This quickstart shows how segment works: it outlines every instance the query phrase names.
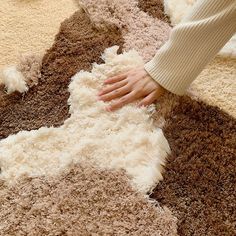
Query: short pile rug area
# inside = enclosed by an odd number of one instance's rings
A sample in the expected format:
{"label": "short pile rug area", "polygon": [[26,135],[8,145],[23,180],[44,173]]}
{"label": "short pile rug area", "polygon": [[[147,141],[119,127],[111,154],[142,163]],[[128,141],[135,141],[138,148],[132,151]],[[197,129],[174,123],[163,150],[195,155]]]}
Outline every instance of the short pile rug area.
{"label": "short pile rug area", "polygon": [[[130,104],[115,112],[106,112],[103,101],[98,101],[96,96],[105,79],[118,73],[143,65],[152,58],[160,47],[167,41],[173,26],[190,10],[195,1],[178,0],[85,0],[33,1],[8,0],[0,6],[0,25],[5,36],[0,43],[6,52],[6,56],[1,58],[0,91],[0,236],[22,235],[43,236],[67,235],[80,236],[99,235],[184,236],[236,236],[236,58],[233,38],[225,49],[211,62],[194,82],[185,96],[179,97],[172,94],[166,94],[155,104],[148,107],[138,108],[136,104]],[[35,33],[34,19],[38,19],[39,37],[32,37],[27,44],[17,42],[22,38],[22,27],[30,32]],[[20,11],[16,15],[21,23],[21,31],[14,23],[6,27],[10,17],[6,15],[10,8]],[[7,54],[7,48],[11,52],[16,46],[18,51],[25,51],[17,60]],[[24,13],[30,15],[31,21],[21,20],[22,8]],[[45,26],[40,29],[40,15]],[[15,41],[18,46],[8,44]],[[51,14],[45,13],[47,8]],[[54,30],[49,22],[53,22]]]}

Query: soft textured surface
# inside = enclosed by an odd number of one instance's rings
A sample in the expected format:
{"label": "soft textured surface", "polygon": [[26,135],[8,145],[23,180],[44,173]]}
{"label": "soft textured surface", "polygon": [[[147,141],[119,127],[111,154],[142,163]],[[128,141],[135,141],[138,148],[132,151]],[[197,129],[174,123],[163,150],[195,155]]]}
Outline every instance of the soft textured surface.
{"label": "soft textured surface", "polygon": [[157,18],[164,21],[168,23],[170,23],[170,21],[168,15],[165,14],[164,9],[164,0],[138,0],[138,7],[142,10],[155,18]]}
{"label": "soft textured surface", "polygon": [[[133,49],[137,50],[144,59],[146,61],[150,60],[155,54],[158,49],[167,41],[169,34],[170,30],[170,26],[162,20],[166,20],[163,14],[156,14],[154,18],[145,12],[145,7],[139,8],[138,0],[118,0],[98,0],[95,5],[93,0],[79,0],[80,5],[85,9],[92,21],[96,26],[103,26],[104,22],[107,24],[113,24],[120,28],[125,42],[124,45],[124,50],[128,50]],[[159,3],[156,7],[159,12],[164,7]],[[148,5],[146,7],[148,10]]]}
{"label": "soft textured surface", "polygon": [[[42,61],[41,76],[36,86],[32,86],[26,94],[5,95],[3,86],[0,86],[0,140],[21,130],[37,129],[43,126],[60,126],[67,119],[65,126],[57,128],[43,128],[38,131],[22,132],[16,136],[11,136],[1,142],[8,154],[4,153],[4,159],[0,156],[3,176],[9,180],[25,172],[41,175],[46,172],[47,176],[20,179],[9,188],[4,181],[0,185],[0,235],[19,235],[19,229],[44,236],[46,231],[52,234],[69,232],[73,235],[85,235],[95,231],[98,227],[102,235],[114,235],[114,230],[120,235],[129,228],[134,234],[155,235],[160,231],[163,235],[176,235],[176,220],[165,207],[166,204],[178,219],[179,235],[234,235],[236,199],[235,180],[235,126],[235,120],[217,109],[202,103],[197,103],[188,98],[180,99],[174,95],[168,94],[157,102],[157,112],[152,116],[156,119],[153,125],[145,110],[128,107],[115,114],[106,115],[102,109],[104,105],[93,100],[95,93],[89,97],[88,91],[97,91],[101,83],[94,85],[91,74],[83,72],[76,76],[71,85],[70,91],[78,95],[73,98],[83,98],[72,104],[71,111],[76,112],[78,104],[86,113],[78,112],[68,119],[68,85],[72,76],[80,70],[91,70],[93,62],[102,63],[101,54],[106,48],[116,44],[123,49],[125,32],[129,30],[124,21],[124,26],[118,28],[112,23],[114,16],[97,28],[94,23],[84,12],[77,12],[62,24],[53,46],[48,50]],[[151,135],[145,133],[147,124],[151,127],[163,127],[172,150],[163,180],[154,191],[153,197],[159,200],[156,207],[145,198],[131,190],[129,181],[123,172],[102,171],[97,169],[97,164],[118,168],[124,166],[132,178],[140,166],[148,167],[145,161],[157,160],[160,156],[145,156],[161,144],[155,138],[156,131]],[[217,58],[206,69],[193,85],[191,90],[192,96],[211,104],[219,106],[230,114],[234,114],[234,96],[233,92],[235,67],[235,60]],[[153,17],[163,20],[161,12],[161,4],[154,10],[158,0],[136,1],[142,11]],[[140,44],[135,43],[139,52],[150,56],[150,50],[144,44],[150,41],[143,36]],[[31,73],[35,75],[35,60],[27,59],[23,67],[31,77]],[[145,154],[125,159],[122,153],[146,150],[150,146]],[[19,1],[15,6],[20,3],[29,4],[44,3],[49,10],[53,2],[43,1]],[[92,162],[94,167],[78,166],[71,166],[70,162]],[[111,12],[116,15],[120,12],[126,13],[122,7]],[[51,177],[59,169],[68,173]],[[65,12],[72,5],[68,2],[62,6]],[[125,111],[124,119],[114,120]],[[135,34],[131,39],[135,42],[140,35]],[[143,132],[141,137],[137,135],[136,129]],[[64,150],[64,140],[69,137]],[[95,111],[90,104],[96,103]],[[43,166],[47,167],[41,173],[40,168]],[[107,151],[111,158],[106,160]],[[10,142],[19,144],[12,147]],[[35,149],[31,157],[28,153]],[[164,212],[159,208],[159,204],[164,208]],[[135,19],[134,27],[139,25]],[[149,182],[144,179],[143,186]],[[77,85],[81,88],[77,94]],[[130,134],[131,130],[131,123],[134,131]],[[52,141],[56,136],[58,141]],[[138,176],[142,177],[142,170]],[[72,228],[71,223],[77,226]],[[152,168],[149,173],[154,173]],[[126,46],[130,43],[126,40]],[[27,139],[21,139],[24,135]]]}
{"label": "soft textured surface", "polygon": [[26,82],[24,77],[20,71],[19,72],[15,66],[10,66],[5,68],[4,69],[0,76],[0,85],[4,85],[7,94],[10,94],[17,91],[21,93],[28,91],[27,83]]}
{"label": "soft textured surface", "polygon": [[190,12],[196,1],[197,0],[164,0],[164,8],[165,12],[170,18],[172,25],[176,25],[181,22],[182,19]]}
{"label": "soft textured surface", "polygon": [[101,167],[112,168],[124,168],[132,178],[132,182],[137,189],[144,192],[149,191],[158,181],[162,179],[161,170],[165,162],[165,158],[169,150],[168,144],[161,130],[156,128],[152,123],[147,112],[147,108],[143,109],[138,108],[134,105],[129,105],[115,112],[111,113],[105,111],[103,102],[97,100],[96,95],[103,82],[107,77],[143,64],[143,61],[137,53],[133,51],[118,55],[116,53],[118,47],[108,48],[103,56],[106,64],[94,65],[91,73],[85,72],[80,72],[73,77],[69,87],[70,95],[69,101],[71,118],[70,116],[60,128],[42,128],[38,130],[27,132],[23,131],[4,140],[0,141],[0,163],[2,172],[1,177],[11,181],[23,173],[27,173],[31,175],[50,174],[56,174],[60,170],[70,163],[90,162]]}
{"label": "soft textured surface", "polygon": [[192,84],[189,90],[190,94],[193,98],[202,100],[211,105],[217,106],[223,110],[230,114],[236,119],[236,59],[222,58],[218,57],[210,63],[204,71],[200,75]]}
{"label": "soft textured surface", "polygon": [[[190,13],[195,4],[197,0],[164,0],[165,12],[170,18],[171,22],[174,26],[181,22],[181,21],[186,15]],[[219,53],[219,55],[226,57],[229,57],[236,58],[236,33],[231,39]]]}
{"label": "soft textured surface", "polygon": [[0,235],[4,236],[17,235],[30,235],[34,236],[57,235],[79,235],[83,236],[96,235],[112,235],[173,236],[177,235],[177,229],[176,220],[167,208],[162,209],[150,201],[145,197],[139,193],[135,192],[131,187],[128,179],[124,172],[97,170],[91,167],[81,166],[73,166],[70,170],[63,174],[54,178],[24,178],[20,180],[18,184],[9,188],[0,182]]}
{"label": "soft textured surface", "polygon": [[167,205],[173,212],[178,219],[178,232],[181,236],[187,235],[205,236],[207,235],[232,236],[236,235],[236,214],[235,210],[236,204],[236,145],[236,121],[231,117],[217,108],[211,107],[199,102],[194,101],[188,98],[183,98],[173,106],[174,108],[171,112],[167,112],[166,121],[164,128],[164,133],[170,143],[172,153],[165,167],[164,178],[156,188],[151,196],[164,205]]}
{"label": "soft textured surface", "polygon": [[42,56],[28,53],[26,54],[22,54],[19,59],[19,61],[17,65],[17,70],[21,72],[24,77],[27,84],[30,87],[37,85],[38,85],[38,83],[41,78]]}
{"label": "soft textured surface", "polygon": [[78,8],[74,2],[69,0],[2,0],[0,6],[0,50],[1,54],[0,61],[0,71],[5,66],[11,65],[17,63],[18,54],[29,52],[42,53],[53,43],[54,37],[57,32],[61,22],[67,17],[68,17]]}
{"label": "soft textured surface", "polygon": [[6,90],[8,94],[10,94],[17,91],[17,92],[24,93],[28,91],[29,87],[31,87],[38,84],[38,82],[41,77],[41,69],[42,59],[40,56],[32,54],[23,54],[19,59],[17,66],[11,66],[5,67],[2,71],[0,75],[0,84],[5,86],[5,90]]}
{"label": "soft textured surface", "polygon": [[[68,89],[68,85],[72,76],[79,70],[90,70],[93,62],[102,62],[100,56],[106,48],[115,45],[123,46],[123,40],[119,30],[113,27],[108,27],[106,31],[94,29],[89,19],[84,12],[78,11],[69,19],[63,23],[53,45],[43,58],[41,73],[41,77],[37,86],[32,87],[24,96],[16,93],[9,96],[4,93],[4,87],[0,88],[0,139],[8,136],[9,134],[16,133],[21,130],[28,130],[37,129],[43,126],[56,126],[61,125],[68,116],[68,107],[67,100],[69,96]],[[18,64],[22,72],[27,74],[32,72],[31,70],[27,72],[27,63],[33,64],[27,59]],[[30,80],[35,80],[32,76]]]}
{"label": "soft textured surface", "polygon": [[[103,235],[121,235],[128,231],[132,235],[176,235],[176,220],[166,208],[162,209],[149,202],[147,198],[131,190],[127,177],[122,173],[106,171],[102,172],[94,168],[74,167],[68,175],[59,175],[54,178],[46,177],[19,180],[10,189],[2,182],[0,193],[1,197],[1,207],[0,234],[9,235],[23,233],[45,235],[46,230],[50,236],[59,232],[80,235],[89,235],[94,231]],[[16,170],[8,161],[13,160],[10,153],[5,153],[6,160],[0,155],[2,161],[10,164],[11,173],[10,178],[25,172],[37,174],[47,173],[52,176],[56,174],[55,166],[64,171],[65,167],[71,169],[69,163],[76,162],[80,159],[80,153],[87,154],[83,156],[85,162],[91,162],[96,165],[101,163],[107,167],[119,168],[125,165],[128,172],[133,176],[142,173],[142,167],[147,170],[151,165],[147,178],[138,180],[145,191],[150,188],[149,184],[153,173],[157,179],[161,177],[159,173],[169,147],[160,130],[155,130],[149,117],[144,110],[128,107],[123,112],[128,111],[124,118],[116,119],[120,113],[110,117],[103,110],[104,105],[97,106],[94,111],[85,106],[87,114],[82,115],[80,126],[81,133],[77,133],[72,123],[77,124],[77,117],[70,117],[67,124],[59,128],[45,128],[30,132],[34,137],[28,142],[24,140],[17,139],[16,154],[9,145],[6,150],[17,156],[13,165],[22,162]],[[93,22],[82,12],[78,12],[69,19],[65,21],[55,39],[55,43],[43,58],[41,76],[37,86],[34,86],[23,96],[16,93],[11,96],[6,96],[1,89],[0,96],[0,105],[1,139],[22,130],[37,129],[42,126],[60,125],[69,117],[67,101],[69,95],[67,88],[71,77],[79,70],[91,70],[93,62],[102,63],[100,57],[105,48],[116,44],[122,47],[124,42],[119,29],[113,25],[106,25],[101,29],[95,28]],[[62,130],[54,144],[50,143],[48,137],[43,135],[44,131],[49,131],[49,135],[53,135],[52,130],[59,131],[64,127],[69,131],[67,144],[73,148],[75,156],[70,156],[70,150],[60,152],[64,149],[62,142],[66,135]],[[94,143],[97,132],[92,127],[102,130],[107,129],[100,141],[97,136],[98,148],[96,153],[90,148]],[[86,95],[71,107],[75,113],[77,105],[84,105],[88,102],[96,102],[93,96]],[[81,83],[85,86],[81,91],[81,96],[93,85],[93,81],[85,79],[88,73],[80,73],[85,76]],[[27,69],[28,75],[35,71],[31,60],[26,60],[22,69]],[[14,142],[16,136],[11,136],[1,142],[10,144],[9,140]],[[24,165],[24,155],[28,155],[34,148],[38,150],[31,156],[29,155]],[[147,162],[146,155],[151,151],[156,151],[149,156],[155,163]],[[59,152],[51,153],[44,149],[48,145]],[[6,177],[5,166],[0,162],[2,177]],[[77,77],[72,83],[71,90],[80,84]],[[105,116],[97,122],[96,112],[100,113]],[[37,173],[34,171],[41,166],[46,166],[45,170]],[[21,132],[16,137],[28,136],[29,132]],[[75,200],[67,193],[71,191],[76,192]],[[141,136],[137,135],[136,126],[140,126]],[[127,65],[134,65],[135,60],[130,60]],[[34,163],[34,154],[40,158]],[[122,145],[127,141],[127,151]],[[143,63],[141,59],[137,57],[137,63]],[[147,141],[156,137],[154,143]],[[80,143],[77,137],[85,138]],[[135,144],[139,146],[137,156]],[[132,123],[134,115],[137,123]],[[116,140],[116,132],[121,135]],[[111,159],[105,160],[107,153]],[[145,134],[147,127],[151,132]],[[77,100],[77,88],[74,93]],[[78,81],[77,85],[73,86],[74,81]],[[122,69],[114,66],[114,70]],[[103,156],[99,159],[99,151]],[[80,206],[85,207],[79,212]],[[137,56],[132,51],[130,55]],[[122,63],[122,57],[117,63]],[[73,134],[78,135],[73,140]],[[113,53],[107,55],[112,58]],[[116,73],[112,69],[109,73]],[[86,139],[85,133],[90,138]],[[36,142],[38,137],[41,142]],[[110,123],[106,119],[112,119]],[[85,204],[90,200],[91,204]],[[82,129],[87,125],[87,129]],[[133,135],[129,135],[133,130]],[[120,158],[116,158],[118,153]],[[103,178],[105,174],[107,178]],[[54,226],[51,222],[55,222]]]}

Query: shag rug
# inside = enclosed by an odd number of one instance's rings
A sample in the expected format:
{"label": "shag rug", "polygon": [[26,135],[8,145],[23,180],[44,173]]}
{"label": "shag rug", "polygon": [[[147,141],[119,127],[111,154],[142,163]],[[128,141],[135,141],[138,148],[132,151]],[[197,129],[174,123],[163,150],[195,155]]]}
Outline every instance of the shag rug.
{"label": "shag rug", "polygon": [[[4,53],[0,60],[1,71],[0,88],[0,235],[140,235],[173,236],[178,235],[215,236],[236,236],[236,79],[236,63],[233,46],[227,45],[228,49],[216,57],[193,83],[185,96],[180,97],[168,93],[154,105],[146,108],[137,108],[135,103],[110,114],[104,110],[104,103],[96,100],[96,95],[104,80],[108,77],[143,64],[152,58],[157,50],[167,41],[172,27],[187,13],[195,1],[127,0],[34,1],[6,0],[0,7],[1,49]],[[21,53],[18,61],[15,55]]]}

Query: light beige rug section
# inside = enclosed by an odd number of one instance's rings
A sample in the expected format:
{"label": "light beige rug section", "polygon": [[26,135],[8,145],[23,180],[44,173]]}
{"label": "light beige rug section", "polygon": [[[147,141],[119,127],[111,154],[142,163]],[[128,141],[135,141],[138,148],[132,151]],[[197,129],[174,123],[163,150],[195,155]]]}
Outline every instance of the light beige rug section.
{"label": "light beige rug section", "polygon": [[190,92],[193,96],[193,97],[201,100],[205,102],[210,105],[216,106],[223,110],[232,116],[236,118],[236,59],[224,58],[217,57],[212,61],[200,75],[192,84],[190,88]]}
{"label": "light beige rug section", "polygon": [[2,0],[0,6],[0,50],[1,54],[0,61],[0,69],[5,65],[17,63],[18,55],[25,52],[42,53],[48,48],[50,47],[59,28],[62,21],[74,13],[78,8],[73,0],[6,0]]}

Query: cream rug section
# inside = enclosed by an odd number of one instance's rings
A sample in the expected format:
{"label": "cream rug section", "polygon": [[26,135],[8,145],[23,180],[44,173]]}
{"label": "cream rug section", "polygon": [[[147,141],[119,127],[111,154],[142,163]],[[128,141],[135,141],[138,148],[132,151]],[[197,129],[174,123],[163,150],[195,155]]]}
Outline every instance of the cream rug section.
{"label": "cream rug section", "polygon": [[[167,15],[169,15],[171,22],[173,25],[177,25],[192,9],[197,0],[164,0],[165,11]],[[229,41],[225,46],[219,53],[219,55],[225,57],[229,57],[236,58],[236,33]]]}
{"label": "cream rug section", "polygon": [[205,102],[210,105],[217,106],[221,109],[228,113],[232,116],[236,118],[236,59],[218,57],[215,58],[192,84],[190,87],[190,93],[194,98],[199,99]]}
{"label": "cream rug section", "polygon": [[44,127],[34,131],[22,131],[15,135],[10,136],[0,142],[0,164],[2,172],[1,177],[9,181],[13,181],[22,174],[29,174],[30,176],[47,175],[55,174],[64,169],[71,163],[88,163],[103,168],[114,169],[124,169],[131,176],[133,187],[143,192],[146,192],[153,188],[162,178],[162,167],[165,163],[165,159],[170,151],[169,145],[163,134],[162,130],[156,128],[151,119],[151,110],[147,108],[139,108],[134,104],[128,105],[117,111],[110,113],[105,111],[103,102],[97,100],[96,94],[101,87],[103,82],[107,77],[135,67],[143,65],[143,60],[136,51],[130,51],[123,54],[117,55],[118,46],[106,50],[103,56],[105,63],[100,65],[94,64],[91,73],[81,71],[74,76],[69,87],[70,95],[69,101],[71,117],[65,121],[64,125],[58,128],[46,128]]}
{"label": "cream rug section", "polygon": [[2,0],[0,6],[0,49],[1,53],[0,62],[0,70],[6,65],[17,63],[19,54],[28,52],[39,53],[44,53],[45,49],[49,48],[52,44],[61,22],[66,18],[73,14],[79,7],[71,0]]}

